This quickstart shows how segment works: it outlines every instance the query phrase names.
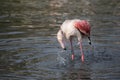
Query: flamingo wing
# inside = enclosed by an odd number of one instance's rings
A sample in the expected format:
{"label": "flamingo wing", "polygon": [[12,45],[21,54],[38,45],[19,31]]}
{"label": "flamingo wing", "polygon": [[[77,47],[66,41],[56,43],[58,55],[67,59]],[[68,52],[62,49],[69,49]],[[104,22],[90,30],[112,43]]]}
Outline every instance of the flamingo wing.
{"label": "flamingo wing", "polygon": [[90,27],[89,23],[85,20],[80,20],[82,21],[75,21],[74,26],[81,32],[86,35],[90,35]]}

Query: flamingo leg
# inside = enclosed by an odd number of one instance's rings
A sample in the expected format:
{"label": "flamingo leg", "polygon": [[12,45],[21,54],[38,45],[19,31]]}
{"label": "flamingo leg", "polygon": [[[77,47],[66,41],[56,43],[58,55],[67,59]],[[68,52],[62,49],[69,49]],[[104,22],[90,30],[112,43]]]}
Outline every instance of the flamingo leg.
{"label": "flamingo leg", "polygon": [[74,51],[72,41],[72,37],[70,37],[70,40],[71,52],[72,55],[71,56],[72,60],[74,60]]}
{"label": "flamingo leg", "polygon": [[82,42],[80,40],[80,45],[81,57],[82,62],[84,62],[84,55],[82,47]]}

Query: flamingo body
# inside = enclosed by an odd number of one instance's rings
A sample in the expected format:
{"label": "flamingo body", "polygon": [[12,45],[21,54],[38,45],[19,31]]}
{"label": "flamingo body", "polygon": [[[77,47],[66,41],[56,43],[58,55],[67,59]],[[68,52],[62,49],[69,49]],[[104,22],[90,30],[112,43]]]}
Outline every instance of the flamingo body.
{"label": "flamingo body", "polygon": [[74,19],[72,20],[65,20],[61,26],[60,29],[57,34],[57,38],[61,46],[64,50],[66,49],[65,45],[65,41],[66,39],[70,40],[71,50],[72,55],[72,59],[74,59],[74,51],[72,41],[73,37],[76,36],[78,40],[79,43],[80,41],[80,47],[82,55],[81,57],[82,61],[84,60],[84,56],[82,50],[81,42],[82,40],[82,36],[85,36],[90,37],[90,27],[89,23],[85,20]]}

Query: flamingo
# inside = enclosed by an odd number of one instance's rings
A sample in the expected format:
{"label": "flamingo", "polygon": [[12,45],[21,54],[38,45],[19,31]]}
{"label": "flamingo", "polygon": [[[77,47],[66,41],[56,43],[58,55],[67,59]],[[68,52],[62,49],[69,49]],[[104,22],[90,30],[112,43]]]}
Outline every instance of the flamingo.
{"label": "flamingo", "polygon": [[82,47],[82,38],[85,37],[83,36],[88,37],[89,43],[91,46],[90,32],[91,29],[90,26],[89,22],[85,20],[75,19],[71,19],[73,20],[65,20],[61,26],[60,27],[59,31],[57,33],[57,37],[58,41],[60,44],[63,50],[66,50],[65,43],[66,40],[69,40],[70,41],[71,51],[71,55],[72,53],[71,57],[73,61],[74,59],[74,54],[73,43],[72,39],[73,41],[74,36],[77,37],[79,45],[80,45],[81,57],[82,62],[84,62],[84,55]]}

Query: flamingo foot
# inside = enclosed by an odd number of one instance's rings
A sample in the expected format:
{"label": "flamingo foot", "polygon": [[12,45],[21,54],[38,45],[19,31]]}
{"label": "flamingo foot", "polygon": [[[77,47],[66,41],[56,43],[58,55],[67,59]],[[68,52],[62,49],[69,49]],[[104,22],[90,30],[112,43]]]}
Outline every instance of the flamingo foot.
{"label": "flamingo foot", "polygon": [[84,55],[82,53],[81,59],[83,63],[84,61]]}
{"label": "flamingo foot", "polygon": [[72,60],[74,60],[74,54],[71,55]]}

